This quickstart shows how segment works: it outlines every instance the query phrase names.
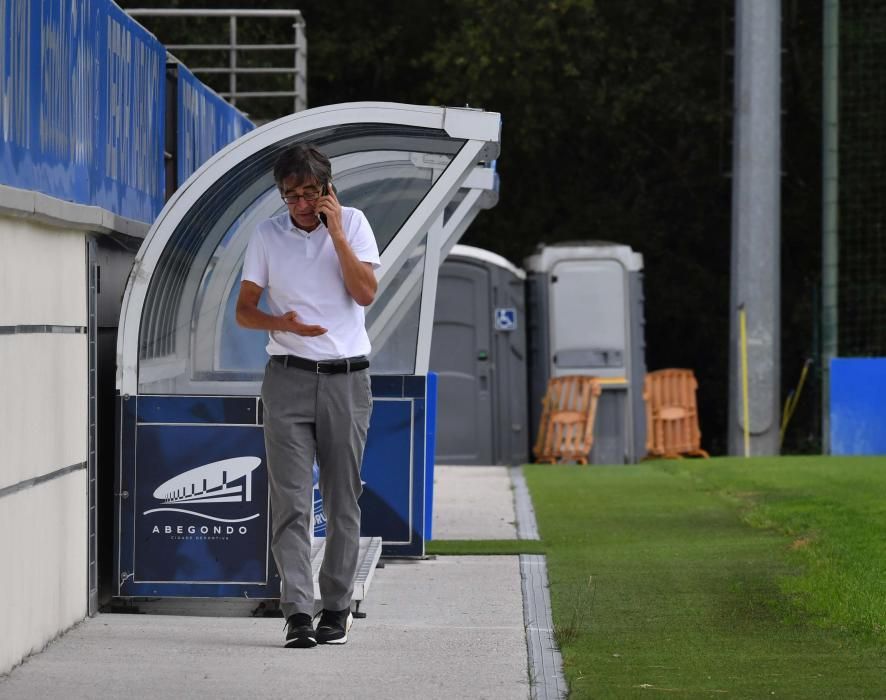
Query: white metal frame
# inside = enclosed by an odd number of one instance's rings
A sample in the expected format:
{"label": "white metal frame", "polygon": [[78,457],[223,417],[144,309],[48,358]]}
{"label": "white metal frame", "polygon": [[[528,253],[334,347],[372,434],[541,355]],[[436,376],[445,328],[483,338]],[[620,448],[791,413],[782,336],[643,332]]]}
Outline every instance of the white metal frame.
{"label": "white metal frame", "polygon": [[416,267],[397,291],[396,298],[389,301],[383,312],[370,323],[368,330],[371,343],[376,350],[383,346],[415,301],[420,291],[422,301],[415,366],[415,374],[426,374],[429,369],[430,353],[436,294],[440,265],[473,221],[481,209],[491,208],[497,201],[498,179],[493,169],[488,167],[475,167],[462,185],[467,192],[444,225],[442,211],[428,230],[428,235],[424,268]]}
{"label": "white metal frame", "polygon": [[[382,268],[379,275],[379,290],[383,290],[420,238],[468,178],[478,162],[491,162],[499,155],[500,114],[475,110],[372,102],[362,102],[329,106],[308,110],[279,119],[248,133],[222,150],[202,165],[169,200],[155,221],[137,255],[123,296],[118,337],[116,387],[122,395],[133,395],[138,393],[138,344],[142,313],[150,283],[162,253],[173,233],[192,207],[227,173],[246,159],[267,148],[312,130],[352,124],[376,123],[442,130],[451,137],[465,140],[465,144],[397,234],[382,256]],[[429,353],[433,306],[430,306],[429,320],[421,320],[420,351]],[[420,362],[417,356],[416,373],[426,371],[428,361]],[[429,311],[423,302],[422,315]],[[424,329],[428,338],[421,338]]]}
{"label": "white metal frame", "polygon": [[[161,16],[184,17],[216,17],[228,19],[228,43],[200,43],[166,44],[168,51],[228,51],[228,66],[189,68],[195,75],[215,73],[228,74],[229,91],[218,93],[236,107],[238,99],[258,97],[291,97],[293,101],[293,112],[305,110],[307,103],[307,43],[304,18],[299,10],[227,9],[176,9],[140,8],[125,11],[132,17],[154,17]],[[292,44],[248,44],[238,43],[237,17],[276,19],[291,19],[294,32]],[[293,89],[289,91],[259,91],[238,89],[237,75],[286,74],[293,76]],[[278,52],[293,52],[293,67],[238,67],[238,53],[247,51]]]}

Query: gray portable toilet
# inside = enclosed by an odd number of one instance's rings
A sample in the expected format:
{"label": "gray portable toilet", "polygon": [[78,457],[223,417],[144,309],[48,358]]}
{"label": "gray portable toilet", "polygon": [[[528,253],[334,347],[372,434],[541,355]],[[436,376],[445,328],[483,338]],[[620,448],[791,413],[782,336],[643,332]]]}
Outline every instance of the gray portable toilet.
{"label": "gray portable toilet", "polygon": [[597,464],[633,463],[645,456],[645,412],[642,394],[645,374],[645,351],[642,279],[643,257],[626,245],[599,241],[582,241],[539,246],[534,254],[526,259],[530,382],[530,416],[533,439],[537,434],[544,394],[549,377],[578,374],[600,377],[603,381],[603,391],[598,404],[590,462]]}
{"label": "gray portable toilet", "polygon": [[456,245],[440,267],[429,368],[438,374],[438,402],[436,448],[436,463],[465,465],[522,464],[528,460],[527,379],[525,305],[525,272],[495,253],[470,246]]}

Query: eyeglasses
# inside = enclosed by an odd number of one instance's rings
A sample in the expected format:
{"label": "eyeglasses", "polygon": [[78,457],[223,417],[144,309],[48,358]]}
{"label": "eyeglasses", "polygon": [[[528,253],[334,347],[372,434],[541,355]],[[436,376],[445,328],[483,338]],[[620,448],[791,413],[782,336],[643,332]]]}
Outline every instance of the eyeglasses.
{"label": "eyeglasses", "polygon": [[301,194],[281,195],[282,200],[288,204],[292,204],[297,203],[299,199],[303,199],[307,202],[312,202],[318,200],[321,196],[322,192],[314,190],[316,191],[308,191]]}

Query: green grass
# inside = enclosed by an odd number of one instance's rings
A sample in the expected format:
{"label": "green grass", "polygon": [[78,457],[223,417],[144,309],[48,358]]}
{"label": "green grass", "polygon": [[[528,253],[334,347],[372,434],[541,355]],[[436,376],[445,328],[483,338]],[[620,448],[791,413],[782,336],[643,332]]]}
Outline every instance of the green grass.
{"label": "green grass", "polygon": [[426,554],[441,555],[508,555],[531,554],[545,554],[544,543],[536,540],[433,540],[426,543]]}
{"label": "green grass", "polygon": [[886,459],[784,458],[749,460],[731,459],[665,461],[625,467],[530,466],[525,469],[547,557],[555,629],[573,699],[640,696],[760,698],[886,698]]}

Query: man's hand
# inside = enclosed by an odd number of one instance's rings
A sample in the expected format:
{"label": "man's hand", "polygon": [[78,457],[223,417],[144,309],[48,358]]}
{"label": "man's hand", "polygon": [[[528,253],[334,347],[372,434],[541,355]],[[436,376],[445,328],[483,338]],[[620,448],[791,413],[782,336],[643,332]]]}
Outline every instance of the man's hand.
{"label": "man's hand", "polygon": [[257,307],[264,289],[251,281],[242,281],[236,308],[236,319],[239,325],[245,328],[260,330],[290,332],[302,336],[318,336],[326,333],[327,329],[320,326],[302,323],[294,311],[290,311],[278,317],[264,312]]}
{"label": "man's hand", "polygon": [[279,328],[275,328],[275,330],[294,333],[301,336],[318,336],[327,333],[327,329],[321,326],[306,324],[299,321],[297,314],[293,311],[289,311],[279,317]]}
{"label": "man's hand", "polygon": [[328,194],[319,198],[316,209],[318,213],[322,212],[327,218],[327,228],[337,254],[340,264],[346,289],[351,297],[361,306],[367,306],[374,300],[378,285],[372,265],[358,260],[350,246],[343,228],[342,219],[342,208],[330,182],[328,189]]}
{"label": "man's hand", "polygon": [[342,209],[331,183],[327,187],[327,194],[318,198],[315,210],[318,214],[323,213],[327,218],[326,226],[332,236],[342,236],[344,232],[342,224]]}

